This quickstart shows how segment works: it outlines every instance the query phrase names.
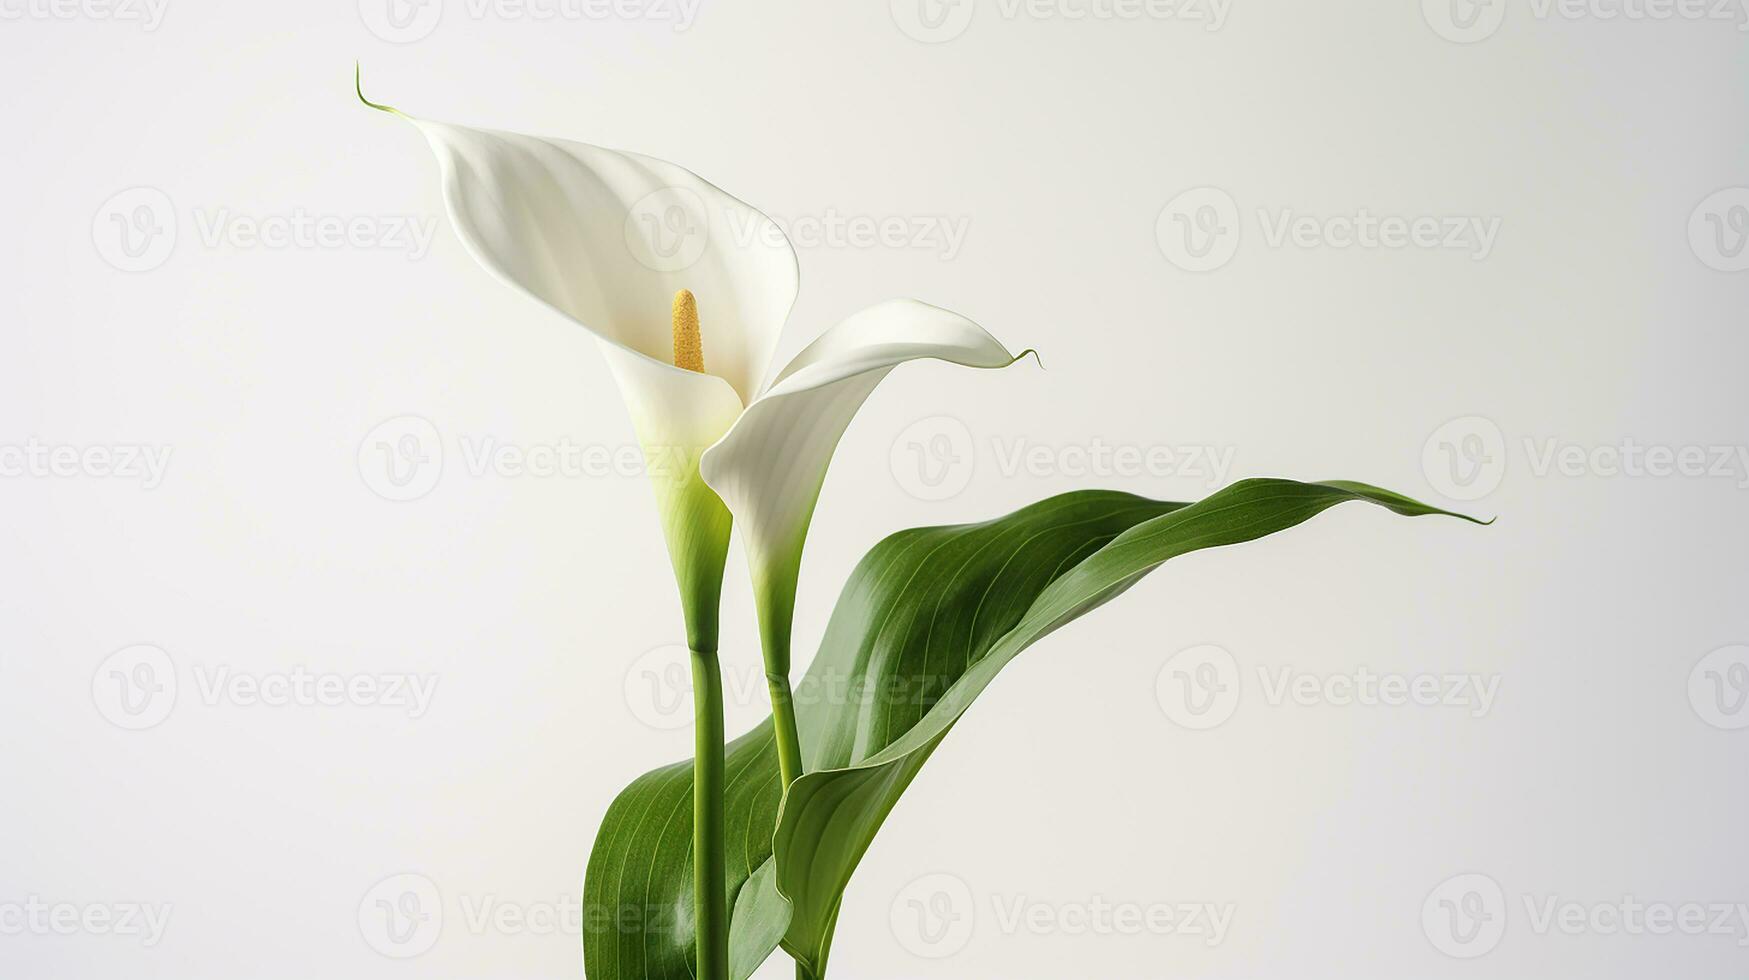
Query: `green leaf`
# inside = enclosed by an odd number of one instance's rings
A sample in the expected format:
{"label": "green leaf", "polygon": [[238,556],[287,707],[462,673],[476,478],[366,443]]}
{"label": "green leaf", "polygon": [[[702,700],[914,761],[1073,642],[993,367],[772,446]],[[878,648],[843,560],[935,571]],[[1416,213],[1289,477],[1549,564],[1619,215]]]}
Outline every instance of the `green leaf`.
{"label": "green leaf", "polygon": [[[692,766],[690,760],[645,773],[612,802],[597,835],[585,875],[584,924],[585,975],[590,979],[691,980],[694,976],[694,905],[692,891]],[[778,946],[788,922],[788,907],[769,884],[773,874],[770,840],[780,800],[777,759],[770,720],[730,743],[726,750],[725,828],[728,899],[733,927],[730,944],[731,972],[738,978],[746,978]],[[755,870],[762,872],[765,910],[742,910],[736,900]]]}
{"label": "green leaf", "polygon": [[[1188,506],[1102,490],[1063,494],[987,523],[906,530],[877,544],[852,573],[834,612],[818,655],[796,692],[807,771],[781,802],[769,722],[731,744],[727,755],[732,974],[745,979],[780,941],[816,976],[824,973],[843,890],[884,820],[936,746],[1002,667],[1038,638],[1117,596],[1160,563],[1191,551],[1248,541],[1291,527],[1340,502],[1363,499],[1408,516],[1448,513],[1363,484],[1248,480]],[[690,766],[684,763],[646,774],[611,805],[591,856],[585,887],[585,969],[591,980],[687,980],[690,976]]]}

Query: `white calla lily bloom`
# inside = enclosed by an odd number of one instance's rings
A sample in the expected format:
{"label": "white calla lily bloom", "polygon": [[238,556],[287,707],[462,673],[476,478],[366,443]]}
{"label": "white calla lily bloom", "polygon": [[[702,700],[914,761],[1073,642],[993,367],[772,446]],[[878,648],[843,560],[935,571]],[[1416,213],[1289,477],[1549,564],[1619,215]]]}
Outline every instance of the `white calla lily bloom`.
{"label": "white calla lily bloom", "polygon": [[[653,158],[565,140],[483,130],[413,119],[439,159],[445,203],[457,233],[475,257],[497,276],[595,335],[616,378],[646,454],[686,461],[677,472],[652,472],[671,553],[684,590],[721,549],[729,528],[710,517],[711,501],[699,499],[695,469],[741,524],[759,602],[762,632],[780,639],[785,657],[802,547],[833,452],[858,408],[893,366],[927,357],[979,368],[1005,368],[1017,358],[978,325],[957,314],[912,300],[892,300],[867,308],[830,328],[766,383],[779,338],[798,291],[799,275],[793,247],[767,216],[680,166]],[[676,366],[673,303],[682,290],[695,296],[704,370]]]}

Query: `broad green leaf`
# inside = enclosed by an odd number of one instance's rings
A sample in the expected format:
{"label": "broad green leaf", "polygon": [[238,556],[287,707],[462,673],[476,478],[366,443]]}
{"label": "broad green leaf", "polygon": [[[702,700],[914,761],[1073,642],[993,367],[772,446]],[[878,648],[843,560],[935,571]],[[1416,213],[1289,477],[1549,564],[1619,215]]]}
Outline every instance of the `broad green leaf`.
{"label": "broad green leaf", "polygon": [[[1447,513],[1399,495],[1360,484],[1249,480],[1188,506],[1102,490],[1063,494],[987,523],[906,530],[879,543],[854,570],[834,611],[819,653],[796,692],[807,770],[781,802],[769,723],[730,744],[728,816],[733,975],[749,976],[779,942],[816,975],[823,974],[844,888],[885,818],[937,745],[1000,669],[1040,637],[1117,596],[1158,564],[1191,551],[1248,541],[1295,525],[1342,501],[1365,500],[1409,516]],[[688,980],[690,976],[690,765],[683,763],[652,772],[633,783],[611,806],[592,853],[585,886],[587,975],[593,980]]]}
{"label": "broad green leaf", "polygon": [[[692,892],[692,768],[690,760],[645,773],[613,801],[597,835],[586,870],[584,893],[585,974],[592,980],[691,980],[694,976],[694,906]],[[772,888],[771,837],[780,798],[777,759],[770,720],[730,743],[726,749],[725,830],[731,933],[731,970],[737,978],[746,978],[778,946],[788,922],[788,907]],[[760,871],[766,909],[744,910],[737,900],[755,871]]]}

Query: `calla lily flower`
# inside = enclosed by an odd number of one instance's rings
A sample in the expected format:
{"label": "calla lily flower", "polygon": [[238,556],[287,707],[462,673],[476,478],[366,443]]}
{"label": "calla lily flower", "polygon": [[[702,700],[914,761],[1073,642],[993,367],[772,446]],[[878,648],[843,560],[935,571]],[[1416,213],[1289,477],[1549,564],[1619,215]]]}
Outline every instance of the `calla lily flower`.
{"label": "calla lily flower", "polygon": [[[742,526],[771,671],[788,672],[789,630],[803,544],[833,452],[858,408],[893,367],[928,357],[976,368],[1003,368],[1018,359],[978,325],[957,314],[905,298],[875,304],[831,327],[772,377],[773,356],[800,284],[796,256],[786,236],[767,216],[678,165],[654,158],[576,142],[411,119],[427,139],[440,164],[444,199],[457,233],[476,259],[499,278],[586,330],[600,342],[648,458],[680,461],[651,471],[673,562],[684,593],[720,569],[731,522],[719,513],[724,504]],[[681,355],[702,354],[701,363],[677,364]]]}
{"label": "calla lily flower", "polygon": [[497,277],[595,336],[621,391],[648,461],[669,552],[685,612],[694,686],[693,857],[697,978],[724,980],[729,974],[724,811],[725,772],[722,686],[717,654],[720,589],[732,521],[741,521],[755,592],[781,779],[786,788],[803,770],[789,677],[791,623],[803,544],[834,449],[857,410],[887,373],[902,362],[930,357],[980,369],[1004,367],[1018,359],[981,328],[960,315],[911,300],[889,300],[854,314],[828,330],[773,376],[773,357],[799,287],[798,265],[789,240],[768,217],[680,166],[658,159],[572,141],[476,129],[414,118],[363,98],[361,102],[407,118],[422,132],[439,161],[445,205],[459,236],[476,259]]}

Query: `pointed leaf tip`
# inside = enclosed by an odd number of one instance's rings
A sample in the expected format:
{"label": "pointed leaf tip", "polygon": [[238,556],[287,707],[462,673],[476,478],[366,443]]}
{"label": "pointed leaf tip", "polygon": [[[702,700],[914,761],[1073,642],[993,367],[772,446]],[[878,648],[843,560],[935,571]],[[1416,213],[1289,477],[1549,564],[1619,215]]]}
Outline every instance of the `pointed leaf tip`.
{"label": "pointed leaf tip", "polygon": [[406,115],[394,107],[374,102],[368,99],[362,91],[361,68],[360,63],[355,60],[355,91],[358,98],[365,106],[381,111],[397,115]]}

